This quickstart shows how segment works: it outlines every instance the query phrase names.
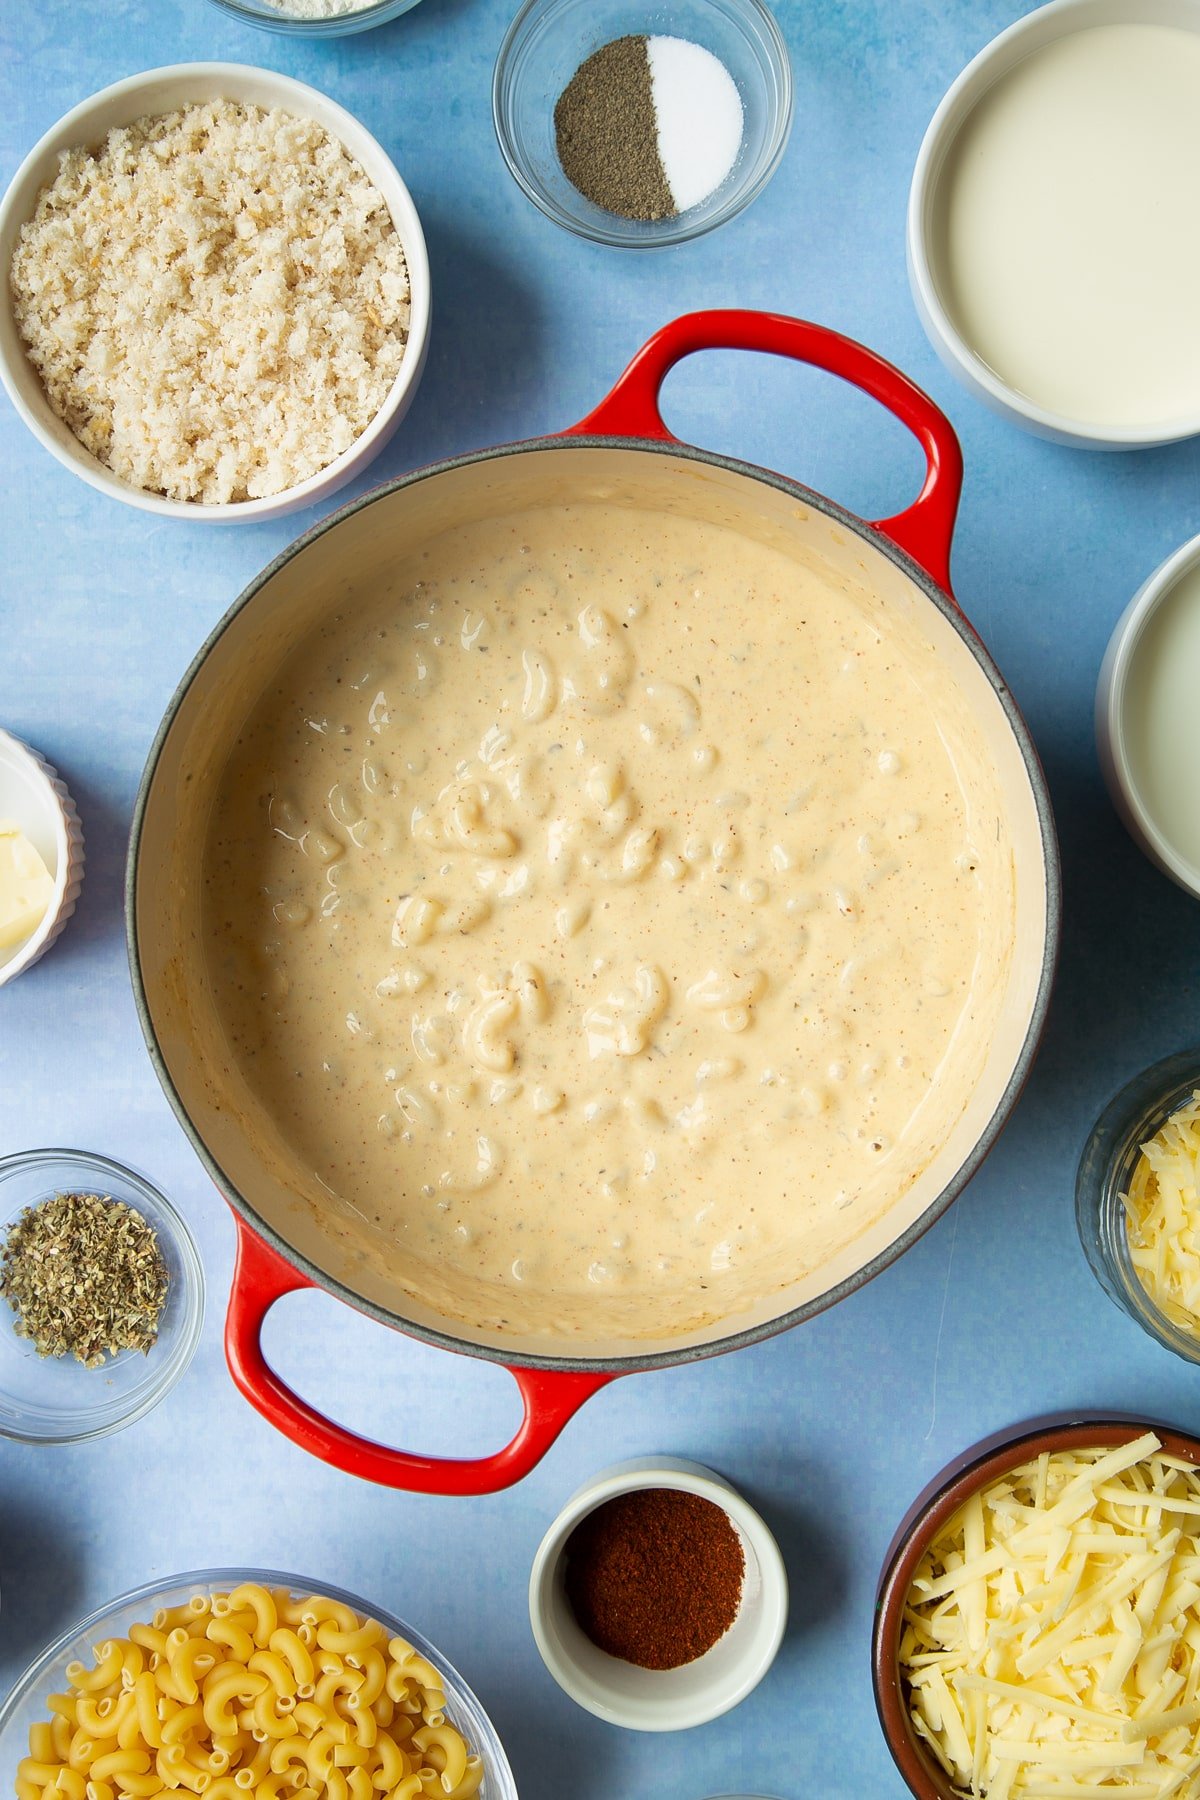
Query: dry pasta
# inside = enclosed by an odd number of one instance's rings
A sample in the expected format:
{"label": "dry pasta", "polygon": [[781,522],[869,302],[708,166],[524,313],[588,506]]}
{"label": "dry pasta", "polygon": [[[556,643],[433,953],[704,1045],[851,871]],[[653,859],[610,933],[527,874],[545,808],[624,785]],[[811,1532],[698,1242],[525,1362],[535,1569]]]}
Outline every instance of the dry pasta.
{"label": "dry pasta", "polygon": [[437,1670],[412,1646],[338,1600],[245,1583],[227,1594],[199,1595],[94,1648],[92,1668],[75,1661],[67,1667],[68,1693],[47,1696],[48,1718],[30,1727],[29,1754],[17,1765],[16,1800],[205,1800],[470,1800],[483,1786],[483,1764],[445,1714],[445,1696]]}

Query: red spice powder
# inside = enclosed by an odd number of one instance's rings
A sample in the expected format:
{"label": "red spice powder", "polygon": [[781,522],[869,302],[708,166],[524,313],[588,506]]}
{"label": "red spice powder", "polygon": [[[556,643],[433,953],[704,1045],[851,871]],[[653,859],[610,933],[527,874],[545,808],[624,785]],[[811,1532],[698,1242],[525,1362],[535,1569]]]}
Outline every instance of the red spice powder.
{"label": "red spice powder", "polygon": [[694,1660],[710,1649],[732,1624],[740,1603],[745,1567],[741,1540],[724,1510],[698,1495],[673,1489],[655,1488],[631,1491],[604,1503],[578,1524],[566,1544],[565,1588],[570,1605],[583,1631],[601,1650],[646,1669],[669,1670]]}

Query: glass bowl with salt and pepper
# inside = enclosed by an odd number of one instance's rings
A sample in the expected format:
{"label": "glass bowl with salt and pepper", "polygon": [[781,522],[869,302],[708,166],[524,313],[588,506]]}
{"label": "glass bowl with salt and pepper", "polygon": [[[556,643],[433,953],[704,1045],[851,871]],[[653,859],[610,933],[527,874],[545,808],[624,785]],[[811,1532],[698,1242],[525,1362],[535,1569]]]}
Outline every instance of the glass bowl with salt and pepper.
{"label": "glass bowl with salt and pepper", "polygon": [[792,116],[792,80],[787,51],[775,20],[761,0],[686,0],[652,13],[622,0],[527,0],[503,40],[493,79],[493,112],[498,141],[510,171],[529,198],[557,223],[575,233],[615,247],[650,248],[688,241],[733,218],[765,188],[786,147]]}
{"label": "glass bowl with salt and pepper", "polygon": [[0,1435],[31,1443],[77,1442],[106,1435],[144,1416],[182,1376],[198,1344],[204,1311],[204,1282],[199,1253],[185,1221],[167,1199],[142,1176],[100,1155],[46,1148],[0,1159]]}

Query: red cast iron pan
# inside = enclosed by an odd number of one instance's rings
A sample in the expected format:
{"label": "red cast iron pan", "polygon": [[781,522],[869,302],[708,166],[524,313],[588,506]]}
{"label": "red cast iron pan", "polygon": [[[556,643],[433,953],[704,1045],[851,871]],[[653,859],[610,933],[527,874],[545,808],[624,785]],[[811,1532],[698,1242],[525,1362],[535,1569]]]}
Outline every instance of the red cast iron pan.
{"label": "red cast iron pan", "polygon": [[[394,481],[322,522],[275,561],[241,597],[199,653],[168,710],[150,755],[135,810],[126,886],[130,961],[140,1018],[156,1070],[196,1151],[235,1210],[239,1247],[226,1326],[226,1351],[234,1380],[252,1405],[297,1444],[343,1470],[383,1484],[424,1492],[469,1495],[498,1490],[528,1474],[585,1400],[619,1374],[723,1352],[787,1328],[832,1304],[890,1263],[944,1212],[990,1151],[1028,1074],[1044,1024],[1059,932],[1059,869],[1050,805],[1036,751],[1002,678],[954,601],[948,582],[951,543],[962,480],[961,454],[953,429],[934,403],[898,370],[856,342],[804,320],[743,311],[716,311],[683,316],[651,337],[597,409],[563,434],[457,459]],[[920,604],[922,595],[965,645],[1000,707],[1006,742],[1015,742],[1037,849],[1045,906],[1012,1063],[984,1127],[941,1192],[871,1260],[814,1297],[748,1328],[700,1342],[631,1353],[580,1356],[553,1342],[516,1357],[458,1327],[418,1321],[375,1301],[327,1270],[258,1205],[248,1182],[234,1182],[194,1120],[194,1086],[179,1073],[169,959],[156,958],[160,841],[176,822],[172,798],[182,778],[171,766],[173,739],[206,677],[206,663],[282,568],[369,509],[470,465],[545,453],[560,460],[569,452],[599,447],[744,478],[844,532],[863,556],[886,558]],[[882,520],[868,523],[785,477],[678,443],[663,423],[658,400],[665,376],[681,358],[710,347],[768,352],[826,370],[873,396],[914,434],[927,461],[922,488],[910,507]],[[371,1316],[445,1348],[506,1362],[518,1384],[525,1412],[515,1438],[497,1454],[471,1460],[438,1459],[384,1446],[339,1427],[293,1391],[265,1360],[259,1335],[268,1309],[284,1294],[310,1286],[324,1287]]]}

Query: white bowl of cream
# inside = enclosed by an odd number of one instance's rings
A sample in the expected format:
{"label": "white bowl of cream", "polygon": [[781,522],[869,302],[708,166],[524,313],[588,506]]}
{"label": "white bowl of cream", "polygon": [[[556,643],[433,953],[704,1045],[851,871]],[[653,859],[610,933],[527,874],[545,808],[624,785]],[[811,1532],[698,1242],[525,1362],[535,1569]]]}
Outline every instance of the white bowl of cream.
{"label": "white bowl of cream", "polygon": [[918,312],[939,357],[978,399],[1038,435],[1084,448],[1123,449],[1174,441],[1200,432],[1200,335],[1195,326],[1196,293],[1200,290],[1200,235],[1185,227],[1200,209],[1200,0],[1053,0],[1000,33],[964,70],[939,105],[920,148],[910,192],[906,238],[910,280]]}
{"label": "white bowl of cream", "polygon": [[1147,579],[1117,623],[1103,659],[1097,689],[1095,715],[1099,759],[1114,804],[1135,841],[1162,870],[1187,891],[1200,899],[1200,712],[1195,700],[1200,688],[1200,538],[1187,541]]}

